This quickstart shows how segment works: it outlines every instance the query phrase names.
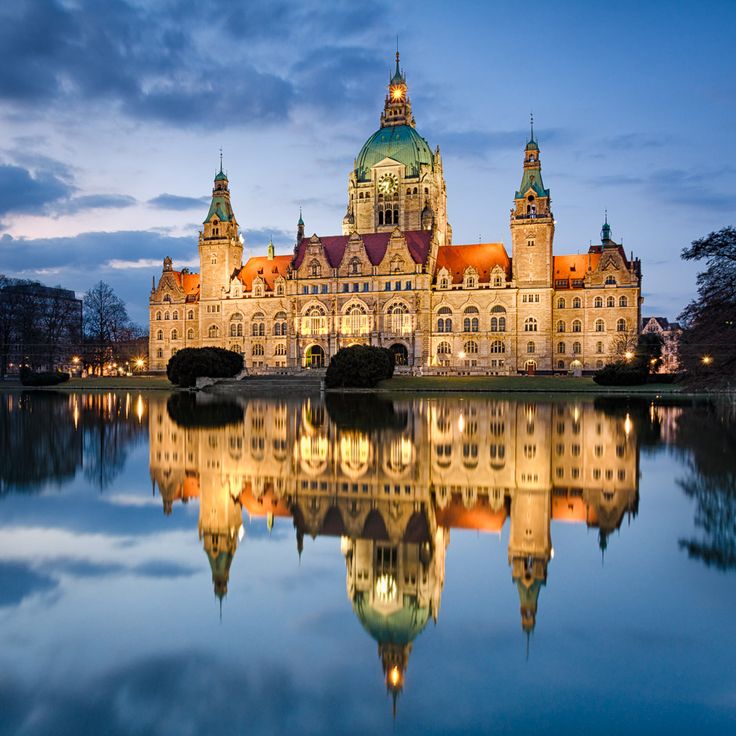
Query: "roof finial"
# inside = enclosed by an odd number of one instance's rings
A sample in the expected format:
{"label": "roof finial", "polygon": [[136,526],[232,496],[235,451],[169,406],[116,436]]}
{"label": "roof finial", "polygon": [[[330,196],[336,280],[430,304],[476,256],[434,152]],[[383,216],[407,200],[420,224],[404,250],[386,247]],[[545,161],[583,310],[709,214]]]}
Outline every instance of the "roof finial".
{"label": "roof finial", "polygon": [[533,112],[530,112],[530,127],[531,135],[530,140],[534,142],[534,121]]}
{"label": "roof finial", "polygon": [[607,224],[608,224],[607,217],[607,207],[604,211],[604,223]]}
{"label": "roof finial", "polygon": [[396,47],[396,69],[395,76],[401,76],[399,61],[400,61],[399,44],[399,38],[397,33],[396,42],[397,46]]}
{"label": "roof finial", "polygon": [[220,173],[223,173],[223,150],[221,146],[219,150],[220,164],[220,170],[219,168]]}

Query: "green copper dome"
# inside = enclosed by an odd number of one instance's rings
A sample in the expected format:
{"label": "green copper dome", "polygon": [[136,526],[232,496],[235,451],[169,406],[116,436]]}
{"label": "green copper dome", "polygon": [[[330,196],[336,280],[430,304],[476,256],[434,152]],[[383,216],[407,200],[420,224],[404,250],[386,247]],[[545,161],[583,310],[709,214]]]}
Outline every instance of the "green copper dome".
{"label": "green copper dome", "polygon": [[356,160],[356,174],[359,181],[367,181],[370,177],[370,169],[376,164],[385,158],[390,158],[406,165],[406,176],[418,176],[421,165],[433,165],[433,154],[426,140],[420,136],[414,128],[408,125],[397,125],[384,127],[375,132],[366,142],[362,148]]}
{"label": "green copper dome", "polygon": [[430,607],[420,607],[415,597],[411,596],[404,596],[403,606],[395,612],[385,615],[379,612],[368,603],[363,593],[357,593],[353,602],[353,609],[367,632],[379,643],[391,643],[405,645],[413,641],[424,628],[430,617]]}
{"label": "green copper dome", "polygon": [[228,181],[226,174],[221,170],[216,174],[214,181]]}

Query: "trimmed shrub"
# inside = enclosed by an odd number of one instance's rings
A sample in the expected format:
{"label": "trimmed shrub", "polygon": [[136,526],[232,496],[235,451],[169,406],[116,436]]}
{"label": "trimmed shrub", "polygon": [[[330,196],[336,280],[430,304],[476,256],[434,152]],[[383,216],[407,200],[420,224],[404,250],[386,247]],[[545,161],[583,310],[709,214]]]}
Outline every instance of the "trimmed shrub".
{"label": "trimmed shrub", "polygon": [[33,387],[54,386],[67,381],[70,379],[70,374],[65,372],[58,371],[33,373],[28,367],[24,366],[20,372],[20,379],[23,386]]}
{"label": "trimmed shrub", "polygon": [[631,365],[623,362],[617,362],[606,365],[595,373],[593,377],[594,382],[599,385],[610,386],[620,386],[641,385],[647,383],[648,373],[646,366],[635,364]]}
{"label": "trimmed shrub", "polygon": [[170,418],[179,426],[185,428],[215,428],[239,424],[243,421],[244,413],[242,407],[237,403],[214,399],[205,401],[201,400],[201,394],[193,394],[189,392],[176,392],[171,395],[167,401],[167,412]]}
{"label": "trimmed shrub", "polygon": [[172,383],[182,387],[190,387],[196,385],[196,379],[201,377],[218,378],[229,378],[238,374],[243,368],[243,355],[222,348],[210,347],[204,348],[184,348],[171,357],[167,365],[167,376]]}
{"label": "trimmed shrub", "polygon": [[394,357],[390,350],[378,347],[362,345],[356,345],[340,349],[331,359],[325,377],[325,385],[329,388],[345,387],[350,388],[373,388],[379,381],[389,378],[393,375],[394,363]]}

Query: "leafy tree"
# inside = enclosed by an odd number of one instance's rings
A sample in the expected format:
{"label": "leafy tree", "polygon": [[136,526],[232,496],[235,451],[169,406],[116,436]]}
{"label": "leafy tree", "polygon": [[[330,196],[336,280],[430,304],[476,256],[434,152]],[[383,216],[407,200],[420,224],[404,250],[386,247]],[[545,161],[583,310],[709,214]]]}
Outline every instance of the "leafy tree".
{"label": "leafy tree", "polygon": [[243,370],[243,356],[239,353],[221,348],[208,347],[206,348],[186,348],[179,351],[170,358],[167,367],[167,376],[171,382],[182,387],[193,387],[196,383],[196,379],[200,377],[217,378],[226,378],[233,377]]}
{"label": "leafy tree", "polygon": [[660,334],[653,332],[643,333],[639,336],[635,353],[635,361],[643,367],[650,373],[656,373],[661,366],[664,341]]}
{"label": "leafy tree", "polygon": [[705,261],[706,267],[697,277],[698,298],[689,303],[679,318],[684,327],[679,346],[680,361],[692,380],[705,385],[722,386],[733,386],[736,382],[736,228],[729,226],[693,242],[690,247],[684,248],[681,255],[684,260]]}
{"label": "leafy tree", "polygon": [[83,304],[84,326],[84,332],[86,344],[86,356],[90,363],[98,367],[101,372],[105,363],[113,358],[114,345],[120,342],[129,339],[131,326],[124,302],[117,296],[109,285],[101,281],[85,293]]}
{"label": "leafy tree", "polygon": [[394,368],[394,357],[390,350],[378,347],[362,345],[354,345],[339,350],[331,359],[325,377],[325,383],[328,388],[346,387],[357,388],[373,388],[379,381],[392,377]]}

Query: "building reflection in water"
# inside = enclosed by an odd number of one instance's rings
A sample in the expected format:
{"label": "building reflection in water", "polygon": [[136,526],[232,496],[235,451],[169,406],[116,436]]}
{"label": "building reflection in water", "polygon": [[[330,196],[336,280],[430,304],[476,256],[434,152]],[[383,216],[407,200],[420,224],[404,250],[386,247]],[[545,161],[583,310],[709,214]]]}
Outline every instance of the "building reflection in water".
{"label": "building reflection in water", "polygon": [[150,404],[150,472],[168,515],[174,503],[199,498],[199,535],[210,563],[215,593],[220,599],[226,594],[230,567],[243,534],[242,511],[265,519],[270,529],[276,516],[292,519],[299,555],[305,535],[339,537],[346,564],[347,596],[363,627],[377,642],[387,687],[395,695],[402,690],[413,641],[439,612],[451,528],[499,533],[509,523],[508,564],[519,595],[521,626],[527,634],[535,628],[541,588],[546,584],[552,554],[551,520],[597,528],[601,551],[626,515],[636,514],[638,502],[638,456],[635,425],[628,415],[605,414],[590,403],[529,403],[445,398],[395,403],[357,397],[328,397],[326,401],[287,402],[252,400],[239,405],[198,403],[192,396],[174,395],[167,404]]}

